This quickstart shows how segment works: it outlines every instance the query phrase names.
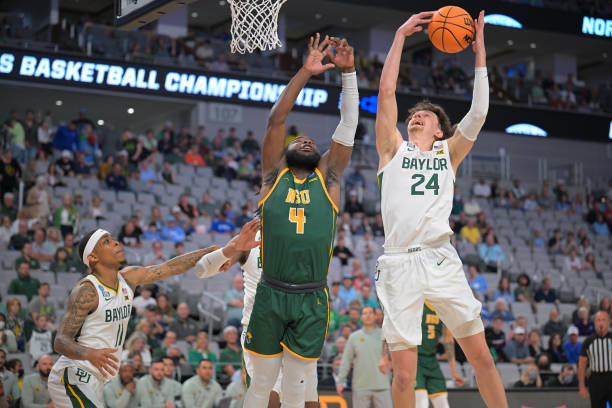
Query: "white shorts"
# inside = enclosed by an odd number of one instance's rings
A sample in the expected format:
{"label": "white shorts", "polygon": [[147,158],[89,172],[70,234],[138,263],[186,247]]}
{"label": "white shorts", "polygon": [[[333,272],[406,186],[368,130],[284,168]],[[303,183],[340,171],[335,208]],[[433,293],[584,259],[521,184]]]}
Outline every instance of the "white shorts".
{"label": "white shorts", "polygon": [[[314,368],[311,372],[307,373],[305,387],[305,401],[309,402],[312,401],[318,401],[318,391],[317,393],[318,380],[316,368],[314,364]],[[251,360],[251,354],[247,352],[243,352],[244,367],[249,377],[253,377],[253,366]],[[282,366],[281,368],[276,381],[273,387],[273,391],[277,393],[280,397],[282,403]],[[244,350],[244,337],[245,337],[247,325],[243,325],[244,329],[241,338],[241,343]]]}
{"label": "white shorts", "polygon": [[394,253],[386,253],[378,259],[376,271],[376,289],[384,314],[383,335],[392,350],[404,349],[420,345],[422,332],[421,327],[423,307],[425,301],[433,307],[445,325],[454,334],[456,329],[466,323],[476,321],[481,325],[480,315],[482,305],[474,296],[465,276],[460,258],[450,243],[446,242],[439,247],[433,248],[414,248],[409,251]]}
{"label": "white shorts", "polygon": [[103,392],[104,384],[98,378],[87,371],[75,366],[68,366],[56,363],[52,369],[48,379],[48,391],[55,408],[78,408],[89,407],[104,408],[103,397]]}

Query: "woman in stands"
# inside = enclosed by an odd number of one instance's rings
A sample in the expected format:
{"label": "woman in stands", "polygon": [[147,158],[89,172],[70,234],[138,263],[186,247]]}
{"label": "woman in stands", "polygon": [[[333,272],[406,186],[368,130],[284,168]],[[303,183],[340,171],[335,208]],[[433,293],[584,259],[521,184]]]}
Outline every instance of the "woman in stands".
{"label": "woman in stands", "polygon": [[564,351],[562,341],[562,335],[559,333],[553,333],[549,339],[547,353],[549,355],[551,363],[567,363],[567,358]]}
{"label": "woman in stands", "polygon": [[510,285],[508,277],[502,277],[499,282],[497,290],[495,291],[494,298],[495,302],[499,298],[503,298],[507,303],[511,303],[515,301],[515,297],[510,290]]}
{"label": "woman in stands", "polygon": [[151,353],[147,344],[147,337],[141,332],[136,331],[131,334],[129,338],[127,339],[125,348],[122,355],[122,361],[128,358],[130,354],[139,354],[142,359],[143,365],[148,368],[150,365],[152,360]]}

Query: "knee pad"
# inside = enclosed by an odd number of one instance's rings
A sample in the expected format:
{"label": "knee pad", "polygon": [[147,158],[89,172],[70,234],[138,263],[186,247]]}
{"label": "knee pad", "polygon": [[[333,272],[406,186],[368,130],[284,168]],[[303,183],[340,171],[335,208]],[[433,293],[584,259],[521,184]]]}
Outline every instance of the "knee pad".
{"label": "knee pad", "polygon": [[305,401],[306,379],[307,376],[313,368],[311,367],[314,365],[316,370],[316,360],[307,360],[299,358],[286,351],[283,352],[283,366],[282,391],[282,405],[286,408],[303,408]]}
{"label": "knee pad", "polygon": [[453,336],[458,339],[467,337],[484,331],[484,327],[481,319],[479,318],[463,323],[457,327],[451,330]]}
{"label": "knee pad", "polygon": [[246,395],[244,406],[246,408],[258,408],[268,405],[270,392],[276,382],[281,365],[282,360],[281,356],[271,357],[262,357],[251,354],[249,357],[251,365],[252,371],[249,375],[251,376],[251,382]]}
{"label": "knee pad", "polygon": [[429,408],[429,403],[427,391],[415,391],[415,408]]}
{"label": "knee pad", "polygon": [[444,393],[431,397],[431,401],[433,406],[433,408],[449,408],[448,399],[448,393]]}

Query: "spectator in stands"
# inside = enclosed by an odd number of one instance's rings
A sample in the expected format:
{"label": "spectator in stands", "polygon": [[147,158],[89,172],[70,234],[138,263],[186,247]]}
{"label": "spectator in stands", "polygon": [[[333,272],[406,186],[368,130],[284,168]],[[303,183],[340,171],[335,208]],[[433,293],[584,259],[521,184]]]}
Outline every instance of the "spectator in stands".
{"label": "spectator in stands", "polygon": [[73,268],[76,269],[75,264],[74,266],[73,261],[70,257],[68,252],[65,248],[61,247],[57,249],[57,250],[54,256],[54,260],[51,263],[49,267],[50,271],[55,273],[62,272],[70,272]]}
{"label": "spectator in stands", "polygon": [[179,203],[177,204],[181,212],[190,219],[196,218],[199,214],[197,209],[193,204],[189,203],[189,198],[186,194],[182,194],[179,199]]}
{"label": "spectator in stands", "polygon": [[47,326],[51,331],[55,330],[54,325],[53,325],[56,319],[55,305],[47,298],[49,297],[50,287],[48,283],[44,282],[40,284],[38,291],[38,296],[31,300],[28,306],[28,310],[35,322],[38,316],[43,314],[47,319]]}
{"label": "spectator in stands", "polygon": [[573,250],[575,250],[579,254],[579,250],[578,245],[575,239],[574,233],[570,230],[566,235],[566,239],[564,243],[562,245],[562,253],[564,254],[568,254]]}
{"label": "spectator in stands", "polygon": [[18,232],[12,235],[9,241],[9,249],[20,251],[22,250],[26,242],[30,242],[30,238],[28,232],[27,220],[19,220],[18,225]]}
{"label": "spectator in stands", "polygon": [[610,235],[610,231],[608,225],[605,221],[603,214],[599,213],[601,214],[597,214],[596,219],[592,226],[592,229],[594,233],[598,236],[608,236]]}
{"label": "spectator in stands", "polygon": [[495,350],[499,358],[503,361],[508,360],[503,350],[506,345],[506,336],[503,330],[503,326],[504,322],[502,316],[499,315],[492,318],[490,327],[491,331],[491,345]]}
{"label": "spectator in stands", "polygon": [[354,287],[354,277],[350,274],[345,274],[342,282],[342,286],[339,291],[338,296],[340,298],[343,300],[344,304],[349,305],[352,300],[357,298],[358,294]]}
{"label": "spectator in stands", "polygon": [[206,164],[204,160],[199,151],[199,147],[197,144],[193,144],[185,155],[184,158],[185,164],[196,166],[205,166]]}
{"label": "spectator in stands", "polygon": [[581,259],[577,256],[577,252],[575,249],[570,251],[569,255],[565,260],[565,270],[568,272],[573,272],[582,270],[582,263]]}
{"label": "spectator in stands", "polygon": [[555,210],[561,212],[566,213],[570,212],[572,208],[572,204],[569,201],[568,196],[566,193],[562,193],[560,197],[555,206]]}
{"label": "spectator in stands", "polygon": [[172,185],[177,184],[177,181],[176,172],[174,168],[168,161],[164,161],[163,166],[161,173],[161,181],[166,185],[170,184]]}
{"label": "spectator in stands", "polygon": [[475,265],[468,265],[468,282],[473,291],[477,293],[479,299],[483,300],[488,290],[488,283],[484,276],[483,276],[479,272]]}
{"label": "spectator in stands", "polygon": [[9,298],[6,305],[7,309],[6,322],[6,328],[12,331],[17,342],[17,346],[20,351],[25,351],[25,332],[24,334],[25,327],[24,323],[26,318],[26,311],[22,309],[21,302],[15,298]]}
{"label": "spectator in stands", "polygon": [[52,262],[55,252],[54,248],[49,244],[45,240],[45,233],[43,229],[39,229],[34,232],[33,238],[32,249],[32,257],[36,259],[41,262]]}
{"label": "spectator in stands", "polygon": [[225,178],[229,182],[235,179],[237,175],[238,163],[235,161],[233,156],[229,155],[225,155],[223,158],[223,163],[218,166],[215,170],[215,176]]}
{"label": "spectator in stands", "polygon": [[477,244],[480,240],[480,232],[475,223],[475,219],[473,217],[469,217],[467,223],[460,231],[460,235],[466,239],[473,244]]}
{"label": "spectator in stands", "polygon": [[217,358],[215,353],[210,350],[208,334],[204,332],[200,332],[196,335],[196,339],[192,347],[189,351],[188,356],[188,360],[190,364],[195,371],[200,361],[204,359],[211,361],[213,363],[217,363]]}
{"label": "spectator in stands", "polygon": [[351,250],[345,246],[345,238],[338,238],[336,244],[333,250],[333,256],[338,257],[340,261],[342,266],[348,266],[348,260],[354,256]]}
{"label": "spectator in stands", "polygon": [[562,339],[563,333],[554,332],[550,335],[547,352],[549,356],[549,360],[553,363],[563,363],[568,361],[566,356]]}
{"label": "spectator in stands", "polygon": [[252,219],[252,218],[250,214],[249,206],[245,204],[241,208],[241,213],[240,215],[236,217],[235,224],[237,228],[243,228],[241,227]]}
{"label": "spectator in stands", "polygon": [[160,233],[157,227],[155,222],[150,222],[147,229],[144,233],[142,237],[144,240],[149,241],[158,241],[162,240],[162,238]]}
{"label": "spectator in stands", "polygon": [[0,154],[0,191],[3,197],[8,193],[17,192],[19,183],[18,181],[22,176],[22,170],[20,165],[13,155],[10,149],[6,149],[3,154]]}
{"label": "spectator in stands", "polygon": [[373,311],[374,311],[380,307],[378,302],[371,294],[371,286],[368,284],[363,284],[360,289],[360,295],[356,299],[360,301],[362,308],[367,306],[372,307]]}
{"label": "spectator in stands", "polygon": [[165,225],[161,231],[162,239],[164,240],[176,242],[180,242],[184,241],[186,237],[185,233],[181,227],[177,225],[175,217],[171,215],[167,219],[166,227]]}
{"label": "spectator in stands", "polygon": [[158,177],[154,170],[150,168],[150,161],[147,159],[142,161],[140,165],[140,182],[147,183],[147,187],[154,183],[160,182],[159,181]]}
{"label": "spectator in stands", "polygon": [[33,257],[32,249],[32,245],[30,242],[26,242],[23,246],[20,256],[16,259],[14,264],[17,271],[22,263],[27,263],[30,270],[39,270],[41,266],[38,260]]}
{"label": "spectator in stands", "polygon": [[553,333],[557,333],[564,334],[567,330],[567,326],[560,317],[559,311],[554,307],[550,312],[549,316],[549,320],[547,321],[543,327],[543,333],[546,335],[552,335]]}
{"label": "spectator in stands", "polygon": [[[580,245],[578,248],[578,252],[583,255],[587,255],[589,253],[593,252],[593,247],[592,247],[590,239],[589,240],[586,236],[580,240]],[[583,230],[585,234],[587,232]]]}
{"label": "spectator in stands", "polygon": [[114,163],[112,169],[111,173],[106,177],[105,181],[107,187],[116,191],[126,191],[129,189],[127,180],[125,176],[121,174],[122,167],[120,163]]}
{"label": "spectator in stands", "polygon": [[125,225],[123,225],[121,229],[118,237],[118,241],[123,245],[127,247],[136,248],[141,248],[140,235],[138,231],[137,231],[136,227],[132,221],[127,221]]}
{"label": "spectator in stands", "polygon": [[53,227],[48,227],[47,231],[45,244],[53,249],[54,255],[58,249],[64,245],[60,232],[57,228]]}
{"label": "spectator in stands", "polygon": [[525,387],[530,387],[541,388],[543,384],[540,375],[538,368],[535,364],[530,364],[521,376],[520,380],[519,380],[513,385],[518,388]]}
{"label": "spectator in stands", "polygon": [[612,302],[610,298],[606,296],[603,296],[599,302],[598,311],[602,311],[606,312],[610,316],[612,316]]}
{"label": "spectator in stands", "polygon": [[190,312],[188,304],[183,302],[178,304],[176,311],[177,315],[176,319],[169,324],[168,328],[175,333],[178,340],[185,341],[189,343],[194,341],[198,332],[200,331],[199,323],[190,317],[189,316]]}
{"label": "spectator in stands", "polygon": [[553,235],[554,236],[549,239],[548,246],[548,250],[549,254],[561,254],[562,252],[562,248],[561,233],[560,229],[556,228],[554,231]]}
{"label": "spectator in stands", "polygon": [[161,320],[165,323],[169,323],[175,320],[176,316],[176,312],[172,305],[169,301],[168,296],[164,293],[157,293],[157,309],[161,316]]}
{"label": "spectator in stands", "polygon": [[168,330],[166,332],[162,342],[158,348],[153,351],[153,359],[162,358],[160,357],[166,356],[169,349],[176,346],[177,336],[175,332]]}
{"label": "spectator in stands", "polygon": [[451,215],[456,215],[462,212],[464,212],[464,205],[461,192],[458,186],[456,185],[455,184],[454,191],[453,200],[452,204]]}
{"label": "spectator in stands", "polygon": [[491,196],[491,188],[489,184],[485,181],[484,177],[480,177],[478,182],[473,186],[473,196],[477,197],[478,198],[490,198]]}
{"label": "spectator in stands", "polygon": [[498,268],[499,263],[505,260],[505,255],[501,247],[497,242],[494,232],[491,230],[487,233],[486,238],[484,243],[480,244],[479,249],[479,254],[480,258],[484,263],[488,272],[496,272]]}
{"label": "spectator in stands", "polygon": [[532,192],[527,197],[523,203],[522,210],[528,212],[532,211],[536,212],[540,212],[541,210],[539,204],[538,205],[536,194]]}
{"label": "spectator in stands", "polygon": [[238,341],[238,334],[237,329],[233,326],[227,326],[223,331],[223,336],[227,346],[221,351],[220,358],[220,362],[224,364],[222,370],[230,379],[234,375],[235,371],[241,367],[242,357],[242,350]]}
{"label": "spectator in stands", "polygon": [[369,231],[365,231],[363,235],[357,242],[355,248],[355,252],[360,255],[363,260],[368,264],[371,261],[376,257],[379,246],[373,239],[372,233]]}
{"label": "spectator in stands", "polygon": [[546,386],[549,387],[569,387],[573,388],[578,387],[578,382],[575,369],[573,365],[565,363],[567,364],[563,364],[561,371],[558,375],[551,378],[547,381]]}
{"label": "spectator in stands", "polygon": [[6,363],[6,351],[0,348],[0,379],[2,384],[2,388],[4,396],[6,396],[6,402],[12,406],[17,403],[17,402],[21,396],[21,391],[18,385],[18,378],[12,372],[8,370]]}
{"label": "spectator in stands", "polygon": [[514,329],[514,334],[512,340],[505,345],[504,350],[506,355],[511,363],[520,364],[534,363],[535,359],[529,355],[529,347],[525,342],[526,330],[522,327],[519,326]]}
{"label": "spectator in stands", "polygon": [[219,405],[220,401],[224,396],[222,387],[213,379],[214,374],[213,365],[210,360],[204,359],[198,363],[196,370],[196,375],[187,380],[182,387],[182,402],[184,407],[191,407],[212,408]]}
{"label": "spectator in stands", "polygon": [[152,359],[151,353],[147,343],[147,338],[145,334],[138,331],[134,331],[129,337],[126,341],[125,347],[122,356],[122,360],[128,359],[128,356],[132,354],[139,354],[141,357],[143,365],[147,368],[151,365]]}
{"label": "spectator in stands", "polygon": [[358,200],[358,195],[356,190],[351,190],[349,194],[349,199],[346,203],[344,208],[344,212],[350,214],[351,217],[353,217],[357,214],[364,214],[364,208],[362,204]]}
{"label": "spectator in stands", "polygon": [[74,163],[72,160],[72,154],[69,150],[65,150],[61,152],[61,156],[55,163],[58,170],[60,176],[69,177],[75,177],[75,172]]}
{"label": "spectator in stands", "polygon": [[568,362],[572,364],[577,364],[578,359],[580,352],[582,342],[579,341],[579,329],[575,326],[571,326],[568,330],[567,334],[568,336],[568,341],[563,345],[563,349],[565,353]]}
{"label": "spectator in stands", "polygon": [[510,191],[511,199],[515,208],[520,208],[521,206],[522,201],[526,198],[526,193],[525,191],[520,184],[520,180],[516,179],[513,182],[513,183],[512,187]]}
{"label": "spectator in stands", "polygon": [[[7,328],[6,314],[0,312],[0,352],[16,353],[18,350],[17,343],[15,335],[13,331]],[[1,374],[0,377],[1,380]]]}
{"label": "spectator in stands", "polygon": [[514,291],[514,296],[516,301],[523,302],[531,302],[533,299],[533,290],[531,287],[531,283],[530,279],[528,275],[523,272],[518,278],[518,287]]}
{"label": "spectator in stands", "polygon": [[[529,333],[528,337],[529,343],[529,351],[531,356],[537,359],[543,352],[541,341],[541,336],[539,330],[533,328]],[[538,368],[542,369],[541,367]],[[548,362],[548,356],[547,359]]]}
{"label": "spectator in stands", "polygon": [[365,177],[361,173],[361,169],[359,166],[355,166],[354,171],[347,177],[346,184],[346,189],[350,191],[353,190],[357,192],[364,189],[366,186],[366,182]]}
{"label": "spectator in stands", "polygon": [[[331,286],[330,297],[331,308],[340,314],[346,313],[349,304],[345,302],[344,298],[340,296],[341,285],[339,281],[333,281]],[[352,287],[352,283],[350,286]]]}
{"label": "spectator in stands", "polygon": [[244,283],[241,275],[238,275],[233,278],[232,288],[225,293],[225,301],[227,305],[227,324],[240,329],[241,325],[242,312],[244,307]]}
{"label": "spectator in stands", "polygon": [[137,382],[135,394],[135,406],[139,408],[151,407],[177,408],[177,405],[180,401],[180,387],[176,388],[171,380],[164,377],[164,362],[156,358],[152,363],[149,369],[149,374],[143,377]]}
{"label": "spectator in stands", "polygon": [[10,239],[13,234],[11,219],[8,215],[2,215],[2,221],[0,227],[0,245],[5,249],[7,249],[10,241]]}
{"label": "spectator in stands", "polygon": [[589,309],[583,306],[578,309],[577,315],[578,319],[574,323],[575,327],[577,327],[580,336],[588,336],[594,333],[595,329],[593,321],[590,317]]}
{"label": "spectator in stands", "polygon": [[73,205],[71,194],[67,193],[62,196],[62,205],[55,210],[54,217],[54,226],[60,230],[65,239],[67,233],[73,234],[76,230],[76,228],[79,218],[79,212],[76,206]]}
{"label": "spectator in stands", "polygon": [[174,245],[174,254],[171,254],[168,258],[168,259],[172,259],[185,253],[185,247],[183,242],[176,242]]}
{"label": "spectator in stands", "polygon": [[228,220],[221,210],[218,215],[216,220],[212,224],[210,228],[210,233],[222,233],[233,234],[235,230],[234,224]]}
{"label": "spectator in stands", "polygon": [[498,286],[494,294],[493,300],[496,300],[500,298],[504,299],[507,303],[511,303],[515,301],[514,296],[510,290],[510,285],[508,277],[502,277],[499,282]]}
{"label": "spectator in stands", "polygon": [[533,238],[531,241],[531,246],[537,248],[544,248],[546,247],[546,243],[539,228],[535,228],[533,231]]}
{"label": "spectator in stands", "polygon": [[54,406],[48,391],[47,383],[50,372],[54,363],[52,357],[47,354],[42,354],[37,360],[37,372],[28,375],[24,377],[21,392],[22,397],[21,402],[21,406],[24,408],[52,407]]}
{"label": "spectator in stands", "polygon": [[29,301],[37,294],[40,283],[37,279],[30,276],[30,269],[28,261],[23,261],[18,265],[17,272],[18,276],[10,282],[8,289],[8,294],[25,295]]}
{"label": "spectator in stands", "polygon": [[45,315],[39,314],[35,320],[34,318],[34,328],[30,331],[26,332],[26,342],[27,346],[26,348],[32,358],[32,361],[36,361],[40,356],[53,352],[53,346],[52,344],[54,336],[53,332],[47,328],[47,319]]}
{"label": "spectator in stands", "polygon": [[544,278],[539,289],[535,293],[534,300],[538,303],[552,303],[559,304],[560,302],[557,295],[555,290],[551,288],[550,279],[548,278]]}
{"label": "spectator in stands", "polygon": [[490,314],[491,318],[494,318],[498,316],[502,318],[504,322],[511,322],[515,320],[515,318],[511,311],[508,307],[507,302],[502,298],[498,298],[495,302],[495,310]]}
{"label": "spectator in stands", "polygon": [[36,183],[27,194],[26,203],[28,207],[29,216],[33,218],[46,219],[50,216],[52,203],[49,192],[47,189],[47,181],[45,177],[41,175],[36,177]]}
{"label": "spectator in stands", "polygon": [[157,305],[156,301],[152,296],[152,290],[151,286],[145,285],[141,287],[140,294],[133,299],[133,306],[135,310],[137,315],[143,315],[145,310],[147,306],[151,305],[155,306]]}
{"label": "spectator in stands", "polygon": [[211,217],[215,215],[215,210],[216,210],[215,206],[212,202],[211,204],[210,196],[208,192],[204,192],[202,196],[201,201],[198,205],[198,210],[201,216],[207,217]]}
{"label": "spectator in stands", "polygon": [[104,386],[103,395],[105,405],[111,408],[125,408],[133,406],[135,399],[136,382],[134,378],[135,371],[133,361],[128,359],[122,359],[119,369],[118,374]]}
{"label": "spectator in stands", "polygon": [[134,330],[143,333],[146,337],[147,341],[147,345],[151,351],[159,348],[159,343],[153,331],[153,326],[150,320],[145,317],[141,317],[136,326]]}

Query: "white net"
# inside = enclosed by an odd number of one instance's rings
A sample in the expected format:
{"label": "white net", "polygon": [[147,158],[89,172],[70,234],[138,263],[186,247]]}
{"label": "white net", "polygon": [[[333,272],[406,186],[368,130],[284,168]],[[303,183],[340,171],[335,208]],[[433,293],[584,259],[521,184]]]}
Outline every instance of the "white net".
{"label": "white net", "polygon": [[283,45],[278,38],[278,16],[280,8],[288,0],[228,0],[231,8],[232,19],[231,30],[232,35],[231,48],[232,53],[240,53],[253,52],[256,48],[262,51],[274,49]]}

